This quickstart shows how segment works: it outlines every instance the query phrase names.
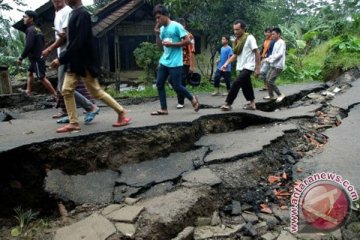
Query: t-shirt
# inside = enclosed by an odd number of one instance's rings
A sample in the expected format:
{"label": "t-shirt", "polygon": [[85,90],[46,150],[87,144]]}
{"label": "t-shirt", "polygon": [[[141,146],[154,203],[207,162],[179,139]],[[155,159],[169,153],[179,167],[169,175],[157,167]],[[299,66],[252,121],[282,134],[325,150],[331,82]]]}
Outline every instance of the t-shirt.
{"label": "t-shirt", "polygon": [[[225,63],[233,54],[232,48],[229,46],[223,47],[225,46],[223,46],[220,51],[220,59],[217,65],[217,69],[220,70],[221,70],[221,68]],[[230,63],[227,67],[226,71],[229,72],[231,71],[231,65]]]}
{"label": "t-shirt", "polygon": [[[182,38],[183,38],[188,34],[182,25],[174,21],[172,21],[166,26],[162,26],[160,29],[160,34],[159,36],[162,41],[169,41],[174,43],[176,42],[180,42]],[[163,46],[164,51],[160,59],[160,64],[161,64],[167,67],[176,67],[183,66],[183,52],[182,47],[169,47]]]}
{"label": "t-shirt", "polygon": [[[59,37],[57,31],[61,33],[65,32],[64,31],[63,29],[67,28],[68,24],[69,17],[69,13],[73,10],[68,6],[66,4],[63,8],[56,12],[55,13],[54,25],[55,31],[55,38],[58,39]],[[57,53],[59,57],[60,55],[60,54],[66,47],[66,45],[65,44],[57,48]]]}
{"label": "t-shirt", "polygon": [[256,40],[253,35],[249,35],[247,38],[245,43],[241,54],[239,56],[238,54],[237,61],[236,70],[241,71],[244,69],[251,70],[249,71],[253,71],[255,70],[256,62],[255,54],[254,50],[258,49],[258,44],[257,46]]}
{"label": "t-shirt", "polygon": [[270,66],[277,68],[282,69],[285,67],[286,49],[286,45],[284,41],[285,40],[280,39],[275,42],[274,47],[272,53],[269,57],[268,60],[270,64]]}

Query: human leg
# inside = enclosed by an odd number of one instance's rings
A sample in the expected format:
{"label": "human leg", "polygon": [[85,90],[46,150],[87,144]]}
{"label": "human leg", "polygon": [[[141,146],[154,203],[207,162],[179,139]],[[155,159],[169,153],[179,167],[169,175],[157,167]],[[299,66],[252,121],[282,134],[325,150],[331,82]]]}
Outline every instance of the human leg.
{"label": "human leg", "polygon": [[27,75],[27,86],[25,92],[28,96],[31,96],[32,94],[32,86],[34,79],[33,74],[34,73],[29,71]]}
{"label": "human leg", "polygon": [[223,75],[226,86],[227,91],[229,92],[229,91],[231,87],[231,72],[229,71],[225,71],[227,72],[223,72]]}
{"label": "human leg", "polygon": [[221,70],[217,69],[215,73],[214,80],[214,86],[215,90],[212,94],[212,96],[216,96],[220,94],[220,79],[222,74]]}
{"label": "human leg", "polygon": [[174,90],[178,93],[176,94],[181,94],[185,97],[191,102],[193,106],[195,111],[198,111],[199,109],[199,103],[196,97],[191,94],[181,83],[182,69],[182,67],[171,67],[173,68],[168,68],[169,74],[172,80]]}
{"label": "human leg", "polygon": [[[188,65],[184,65],[182,68],[182,80],[181,82],[182,86],[186,87],[186,83],[189,72],[190,66]],[[180,93],[181,94],[177,94],[178,104],[183,106],[184,105],[184,101],[185,97]]]}
{"label": "human leg", "polygon": [[[157,75],[156,85],[158,92],[160,103],[161,110],[167,112],[166,91],[165,90],[165,82],[168,76],[169,76],[169,72],[168,68],[163,65],[160,64]],[[170,76],[172,84],[174,84],[174,79],[173,81],[172,76]]]}
{"label": "human leg", "polygon": [[114,127],[118,127],[126,125],[130,122],[131,118],[126,118],[125,115],[125,111],[124,109],[118,102],[102,89],[98,81],[98,80],[91,76],[91,75],[87,70],[86,72],[86,77],[83,79],[86,86],[90,93],[93,97],[102,101],[107,105],[113,109],[118,115],[117,121],[113,125]]}

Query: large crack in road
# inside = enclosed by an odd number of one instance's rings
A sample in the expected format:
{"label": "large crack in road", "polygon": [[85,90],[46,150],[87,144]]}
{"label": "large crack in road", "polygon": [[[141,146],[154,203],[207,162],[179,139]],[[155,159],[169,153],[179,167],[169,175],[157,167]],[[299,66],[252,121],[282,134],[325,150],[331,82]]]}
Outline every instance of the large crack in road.
{"label": "large crack in road", "polygon": [[[291,192],[293,177],[297,171],[294,167],[303,157],[315,153],[326,145],[328,139],[322,132],[327,129],[339,125],[357,103],[343,101],[337,104],[330,94],[337,86],[343,93],[353,91],[348,83],[358,78],[358,71],[342,79],[329,84],[328,88],[317,87],[292,94],[280,106],[272,102],[257,104],[263,113],[254,114],[239,112],[205,115],[191,122],[164,123],[153,126],[126,129],[122,131],[90,134],[51,140],[20,146],[0,153],[1,165],[1,215],[8,215],[15,206],[21,205],[26,208],[41,209],[45,215],[51,213],[57,208],[57,202],[62,201],[68,208],[88,204],[102,206],[115,203],[123,203],[128,197],[144,199],[138,204],[147,209],[136,221],[138,239],[169,239],[188,226],[192,226],[201,217],[208,217],[219,210],[224,221],[228,220],[233,229],[242,224],[252,222],[242,215],[241,220],[235,218],[241,214],[234,214],[237,202],[241,202],[242,210],[248,210],[257,214],[256,219],[267,222],[266,231],[276,229],[276,225],[269,228],[271,220],[277,224],[284,220],[281,214],[270,220],[261,215],[260,205],[268,202],[281,206],[288,204],[288,198],[279,199],[273,192],[281,190]],[[263,228],[250,225],[233,232],[241,236],[259,236]],[[286,174],[282,187],[269,184],[267,177],[276,173]],[[109,214],[102,214],[113,221],[122,221]],[[206,108],[212,108],[217,106],[207,104]],[[124,236],[120,233],[115,236]]]}

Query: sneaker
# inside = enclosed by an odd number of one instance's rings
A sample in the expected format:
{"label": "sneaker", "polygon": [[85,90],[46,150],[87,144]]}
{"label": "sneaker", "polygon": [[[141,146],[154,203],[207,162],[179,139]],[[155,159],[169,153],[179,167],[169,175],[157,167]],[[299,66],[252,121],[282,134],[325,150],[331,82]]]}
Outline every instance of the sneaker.
{"label": "sneaker", "polygon": [[228,96],[228,92],[225,92],[221,95],[224,96]]}
{"label": "sneaker", "polygon": [[176,108],[179,109],[185,108],[184,107],[184,105],[182,104],[177,104]]}
{"label": "sneaker", "polygon": [[272,96],[266,96],[262,98],[265,100],[273,100],[278,99],[274,96],[270,97]]}
{"label": "sneaker", "polygon": [[214,92],[210,95],[215,96],[219,96],[220,94],[220,92]]}
{"label": "sneaker", "polygon": [[284,93],[283,95],[282,93],[276,100],[277,103],[281,102],[285,97]]}

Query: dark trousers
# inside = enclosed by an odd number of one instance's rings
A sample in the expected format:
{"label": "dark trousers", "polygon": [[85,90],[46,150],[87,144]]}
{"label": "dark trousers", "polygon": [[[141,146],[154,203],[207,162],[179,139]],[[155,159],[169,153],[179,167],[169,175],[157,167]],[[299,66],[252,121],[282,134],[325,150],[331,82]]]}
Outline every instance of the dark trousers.
{"label": "dark trousers", "polygon": [[156,84],[158,91],[160,101],[161,109],[163,110],[167,110],[166,94],[165,87],[165,81],[166,81],[168,77],[170,77],[170,81],[173,87],[173,88],[178,95],[182,94],[181,95],[192,101],[193,97],[189,91],[183,86],[181,82],[182,80],[182,67],[167,67],[161,64],[159,65]]}
{"label": "dark trousers", "polygon": [[255,99],[254,95],[254,91],[251,82],[251,74],[254,72],[249,70],[246,69],[242,70],[237,78],[233,83],[226,99],[226,103],[229,105],[232,105],[237,96],[240,89],[241,88],[243,92],[243,94],[247,101],[251,101]]}
{"label": "dark trousers", "polygon": [[[190,66],[188,65],[183,65],[182,70],[182,79],[181,84],[185,87],[186,87],[188,75],[189,74]],[[184,105],[184,101],[185,97],[180,93],[177,94],[178,104]]]}
{"label": "dark trousers", "polygon": [[214,87],[219,88],[220,86],[220,78],[223,77],[226,85],[227,90],[228,90],[229,92],[231,83],[230,85],[231,72],[229,71],[222,71],[218,69],[217,69],[215,74],[214,81]]}

